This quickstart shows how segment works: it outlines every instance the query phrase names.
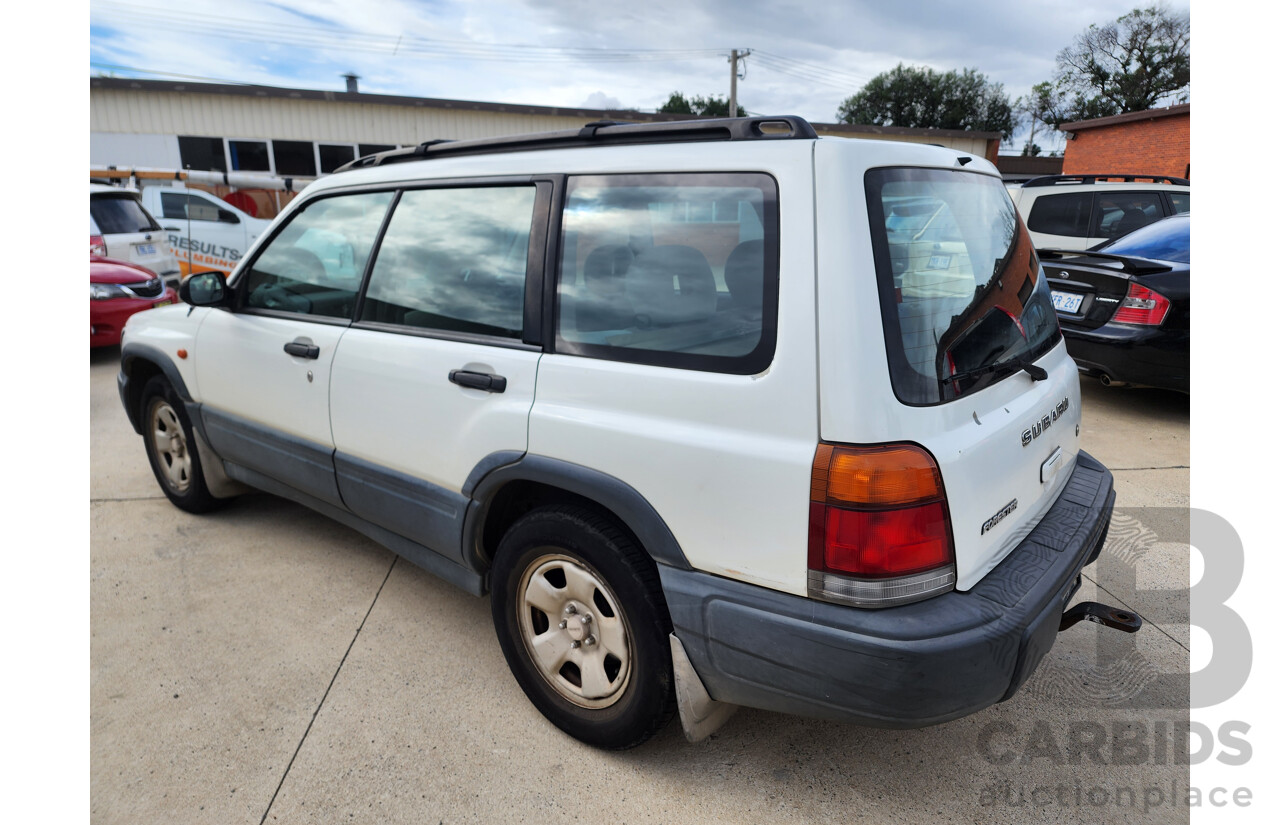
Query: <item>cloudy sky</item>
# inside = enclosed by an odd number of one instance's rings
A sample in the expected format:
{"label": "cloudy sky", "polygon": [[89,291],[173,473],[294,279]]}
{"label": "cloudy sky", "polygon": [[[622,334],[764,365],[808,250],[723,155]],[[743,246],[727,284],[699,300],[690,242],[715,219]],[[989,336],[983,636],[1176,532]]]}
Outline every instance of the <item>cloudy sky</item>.
{"label": "cloudy sky", "polygon": [[[673,89],[692,94],[728,94],[730,48],[752,49],[739,88],[739,102],[751,113],[797,114],[816,121],[834,121],[838,104],[873,76],[902,62],[942,70],[974,67],[1003,86],[1012,99],[1053,74],[1055,54],[1090,24],[1108,22],[1138,5],[1138,0],[999,0],[866,2],[862,0],[648,0],[646,4],[588,0],[190,0],[183,3],[103,0],[90,4],[90,72],[121,76],[204,79],[318,89],[344,89],[343,72],[360,74],[360,91],[432,97],[559,106],[655,110]],[[1012,142],[1020,147],[1026,136],[1020,132]],[[1186,11],[1186,0],[1170,7]]]}

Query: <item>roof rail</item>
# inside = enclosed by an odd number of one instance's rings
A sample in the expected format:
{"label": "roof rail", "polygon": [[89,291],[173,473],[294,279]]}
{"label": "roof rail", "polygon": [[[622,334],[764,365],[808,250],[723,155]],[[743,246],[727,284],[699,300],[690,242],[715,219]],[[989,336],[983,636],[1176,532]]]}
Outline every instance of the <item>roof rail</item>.
{"label": "roof rail", "polygon": [[759,116],[755,117],[687,120],[641,124],[613,121],[595,121],[578,129],[462,141],[432,140],[411,148],[392,150],[362,157],[339,167],[334,173],[395,163],[455,156],[576,147],[627,144],[652,144],[686,142],[797,139],[816,139],[818,135],[808,121],[798,116]]}
{"label": "roof rail", "polygon": [[1190,182],[1186,179],[1163,175],[1121,174],[1103,174],[1069,175],[1060,174],[1035,177],[1023,182],[1023,188],[1048,186],[1060,184],[1093,184],[1100,181],[1141,182],[1164,183],[1178,185],[1189,186]]}

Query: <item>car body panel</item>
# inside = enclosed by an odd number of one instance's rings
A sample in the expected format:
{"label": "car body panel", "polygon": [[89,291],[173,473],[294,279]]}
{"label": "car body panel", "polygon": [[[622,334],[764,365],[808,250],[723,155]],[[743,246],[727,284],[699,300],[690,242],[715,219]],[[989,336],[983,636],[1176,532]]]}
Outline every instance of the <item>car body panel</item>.
{"label": "car body panel", "polygon": [[[1190,196],[1190,187],[1182,185],[1111,181],[1100,181],[1090,184],[1075,184],[1068,182],[1046,186],[1009,185],[1008,190],[1028,229],[1035,247],[1077,250],[1089,249],[1110,241],[1138,228],[1183,211]],[[1081,201],[1084,212],[1073,216],[1082,221],[1077,230],[1069,234],[1041,231],[1039,214],[1032,216],[1038,202],[1043,210],[1051,205],[1045,198],[1074,198]],[[1144,216],[1127,218],[1119,202],[1132,195],[1142,202],[1127,205],[1143,207]]]}
{"label": "car body panel", "polygon": [[[1190,262],[1119,256],[1119,259],[1103,257],[1117,247],[1108,244],[1097,251],[1101,254],[1049,255],[1043,264],[1056,294],[1082,297],[1078,312],[1057,312],[1071,355],[1085,373],[1106,376],[1106,380],[1190,392]],[[1168,312],[1158,326],[1117,323],[1113,319],[1131,284],[1150,289],[1169,301]],[[1189,220],[1189,216],[1171,216],[1162,225]],[[1189,258],[1189,234],[1185,257]]]}
{"label": "car body panel", "polygon": [[126,294],[108,299],[90,300],[91,347],[112,346],[120,343],[122,331],[129,318],[140,312],[176,303],[179,298],[172,288],[161,286],[147,290],[141,294],[135,293],[158,277],[146,268],[128,262],[90,254],[90,284],[115,284],[127,287]]}
{"label": "car body panel", "polygon": [[[141,204],[140,194],[135,190],[97,184],[90,184],[91,212],[90,236],[100,236],[103,240],[107,256],[137,264],[164,278],[169,285],[176,286],[180,279],[179,266],[159,226]],[[103,201],[124,201],[137,205],[114,209],[109,206],[94,206]],[[101,222],[92,215],[92,207],[107,210]]]}

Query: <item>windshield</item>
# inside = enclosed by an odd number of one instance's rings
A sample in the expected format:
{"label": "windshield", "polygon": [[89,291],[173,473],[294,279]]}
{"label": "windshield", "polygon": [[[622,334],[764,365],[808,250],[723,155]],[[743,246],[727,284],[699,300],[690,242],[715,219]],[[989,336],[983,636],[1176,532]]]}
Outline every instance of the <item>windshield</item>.
{"label": "windshield", "polygon": [[90,211],[92,220],[101,228],[103,234],[123,234],[158,231],[160,227],[143,208],[136,198],[128,194],[91,195]]}
{"label": "windshield", "polygon": [[1139,229],[1112,242],[1098,247],[1098,251],[1114,254],[1180,263],[1190,263],[1190,222],[1188,213],[1162,220]]}
{"label": "windshield", "polygon": [[[1039,358],[1061,337],[1049,291],[1027,233],[1000,179],[961,170],[875,169],[867,173],[867,194],[889,361],[895,394],[906,404],[925,405],[948,401],[978,390],[1016,371],[1015,362]],[[981,368],[1009,363],[1009,370]]]}

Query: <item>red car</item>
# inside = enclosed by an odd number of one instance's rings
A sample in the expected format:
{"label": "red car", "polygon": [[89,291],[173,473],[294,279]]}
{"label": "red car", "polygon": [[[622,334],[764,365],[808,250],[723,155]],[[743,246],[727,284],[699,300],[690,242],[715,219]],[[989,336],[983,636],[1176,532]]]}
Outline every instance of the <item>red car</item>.
{"label": "red car", "polygon": [[178,302],[175,289],[166,288],[161,278],[149,269],[127,262],[90,253],[90,299],[91,347],[119,345],[122,330],[127,319],[137,312]]}

